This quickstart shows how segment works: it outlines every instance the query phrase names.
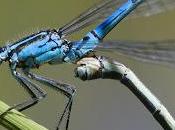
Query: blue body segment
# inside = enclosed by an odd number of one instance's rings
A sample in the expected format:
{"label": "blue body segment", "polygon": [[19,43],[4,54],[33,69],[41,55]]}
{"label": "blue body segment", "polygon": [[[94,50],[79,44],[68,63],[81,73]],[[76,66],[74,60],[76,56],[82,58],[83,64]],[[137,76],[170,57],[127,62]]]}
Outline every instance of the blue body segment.
{"label": "blue body segment", "polygon": [[74,62],[80,59],[86,55],[90,52],[94,50],[94,49],[99,43],[101,41],[90,32],[83,38],[83,39],[77,42],[74,42],[71,48],[69,53],[66,56],[64,60],[64,61],[69,62]]}
{"label": "blue body segment", "polygon": [[103,39],[118,23],[124,18],[133,10],[141,3],[145,0],[129,0],[118,9],[110,16],[103,22],[95,28],[94,32],[98,35],[99,39]]}
{"label": "blue body segment", "polygon": [[129,0],[125,3],[110,16],[99,25],[92,31],[88,33],[87,34],[84,38],[79,41],[73,42],[68,42],[67,40],[63,39],[61,34],[60,34],[55,30],[49,30],[38,32],[40,33],[33,34],[14,43],[1,48],[0,52],[0,61],[3,61],[8,60],[12,63],[16,63],[18,67],[27,68],[33,68],[38,67],[43,64],[46,63],[54,64],[58,63],[69,62],[73,63],[85,56],[90,52],[94,50],[101,41],[116,25],[142,2],[145,0]]}
{"label": "blue body segment", "polygon": [[60,38],[56,33],[52,33],[52,34],[46,36],[46,37],[39,39],[38,39],[31,44],[26,47],[19,52],[18,55],[18,60],[23,61],[30,57],[30,62],[26,65],[31,64],[31,59],[33,60],[33,64],[39,65],[50,61],[54,59],[61,59],[65,56],[64,49],[62,45],[63,41]]}
{"label": "blue body segment", "polygon": [[[25,67],[32,68],[37,67],[45,63],[54,63],[63,62],[63,60],[66,55],[67,51],[69,51],[69,47],[68,46],[67,41],[61,39],[59,35],[55,32],[51,30],[46,30],[48,31],[43,31],[33,35],[30,36],[32,37],[23,38],[23,40],[21,40],[11,45],[9,45],[6,47],[6,51],[4,51],[3,55],[8,54],[7,56],[11,55],[11,63],[16,62],[18,63],[18,67]],[[15,54],[14,52],[15,49]]]}

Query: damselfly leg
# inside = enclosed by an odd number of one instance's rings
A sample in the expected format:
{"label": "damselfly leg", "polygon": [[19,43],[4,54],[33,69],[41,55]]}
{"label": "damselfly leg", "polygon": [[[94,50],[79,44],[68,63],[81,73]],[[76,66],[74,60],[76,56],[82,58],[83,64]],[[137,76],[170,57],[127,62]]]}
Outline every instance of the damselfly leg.
{"label": "damselfly leg", "polygon": [[[75,87],[74,87],[71,85],[59,82],[52,79],[49,79],[45,77],[37,75],[33,73],[29,72],[29,70],[27,69],[22,70],[24,71],[25,75],[32,79],[37,81],[45,85],[49,86],[58,91],[62,93],[66,96],[68,97],[68,101],[66,105],[58,123],[57,130],[59,130],[61,124],[65,116],[66,122],[66,130],[68,130],[68,128],[70,116],[73,100],[73,97],[76,91]],[[67,112],[67,116],[66,114]]]}
{"label": "damselfly leg", "polygon": [[56,90],[62,93],[67,96],[69,100],[68,101],[65,108],[64,109],[63,113],[62,113],[58,123],[57,130],[59,129],[62,122],[65,117],[66,121],[66,130],[68,129],[69,122],[72,105],[73,101],[73,97],[75,92],[76,91],[74,87],[68,84],[63,83],[56,81],[52,79],[48,79],[48,78],[31,73],[28,69],[23,69],[24,74],[29,78],[24,77],[26,76],[24,76],[20,73],[16,71],[16,64],[11,64],[13,65],[10,65],[11,72],[14,77],[27,91],[30,94],[31,98],[32,99],[30,99],[18,104],[16,104],[8,109],[0,115],[1,118],[3,116],[11,110],[13,109],[17,109],[18,111],[22,111],[29,108],[37,103],[46,96],[46,94],[39,86],[32,82],[27,78],[33,79],[45,85],[50,86]]}
{"label": "damselfly leg", "polygon": [[10,67],[11,72],[13,76],[26,90],[30,95],[31,97],[31,99],[29,99],[21,103],[13,105],[13,106],[8,109],[3,113],[0,116],[3,116],[8,112],[13,109],[17,109],[18,111],[22,111],[29,108],[37,103],[46,96],[46,92],[45,92],[37,85],[33,83],[28,79],[20,74],[20,73],[16,71],[16,64],[14,63],[15,64],[11,64]]}

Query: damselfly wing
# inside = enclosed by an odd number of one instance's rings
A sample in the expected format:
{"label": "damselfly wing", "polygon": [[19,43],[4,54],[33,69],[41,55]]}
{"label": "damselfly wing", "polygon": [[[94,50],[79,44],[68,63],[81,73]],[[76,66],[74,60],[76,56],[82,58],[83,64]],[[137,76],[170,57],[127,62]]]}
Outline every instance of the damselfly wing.
{"label": "damselfly wing", "polygon": [[[97,48],[97,50],[109,50],[116,51],[122,54],[127,55],[128,55],[133,58],[138,59],[142,61],[147,61],[155,63],[161,63],[166,64],[175,65],[175,40],[167,40],[163,41],[153,41],[149,42],[139,41],[105,41],[100,44]],[[99,22],[104,19],[110,14],[126,0],[103,0],[93,6],[93,7],[88,9],[70,22],[58,30],[58,31],[64,35],[68,35],[80,30],[88,26],[97,22]],[[173,0],[145,0],[140,6],[131,13],[127,19],[141,17],[146,17],[158,14],[159,13],[172,10],[175,8],[175,1]],[[88,49],[91,45],[90,44],[89,47],[87,46]]]}
{"label": "damselfly wing", "polygon": [[[128,0],[102,0],[98,3],[97,3],[92,7],[88,9],[79,15],[71,21],[66,24],[59,29],[59,32],[64,35],[68,35],[80,30],[90,25],[105,19],[108,16],[123,3],[127,1]],[[171,10],[175,8],[175,1],[173,0],[145,0],[145,2],[144,2],[131,13],[128,18],[134,18],[143,16],[146,17],[157,14],[163,12]]]}

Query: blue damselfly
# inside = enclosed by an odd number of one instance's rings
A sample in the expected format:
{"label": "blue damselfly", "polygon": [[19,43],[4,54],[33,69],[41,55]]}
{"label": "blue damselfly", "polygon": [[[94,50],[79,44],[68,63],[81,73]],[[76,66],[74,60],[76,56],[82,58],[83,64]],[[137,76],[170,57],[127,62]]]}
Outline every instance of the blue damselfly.
{"label": "blue damselfly", "polygon": [[[57,128],[58,129],[66,113],[68,113],[66,129],[68,129],[68,124],[73,100],[73,96],[75,92],[75,88],[68,84],[62,83],[34,74],[29,71],[30,69],[37,68],[42,65],[47,63],[52,64],[56,64],[68,62],[71,63],[75,63],[82,58],[87,56],[94,55],[92,51],[96,48],[98,49],[107,48],[109,49],[114,48],[118,51],[125,54],[130,54],[130,48],[129,44],[123,42],[122,45],[118,44],[108,44],[111,43],[116,43],[114,42],[102,42],[103,38],[124,18],[131,12],[132,12],[131,17],[143,16],[147,16],[162,12],[170,9],[174,7],[175,2],[172,0],[165,0],[167,1],[157,0],[148,1],[140,0],[112,0],[108,1],[101,1],[101,3],[89,9],[73,20],[64,26],[58,29],[51,29],[43,31],[33,34],[18,41],[14,43],[9,44],[5,46],[0,49],[0,62],[7,61],[9,62],[10,69],[15,79],[19,82],[30,92],[32,99],[14,106],[10,108],[7,112],[12,109],[15,108],[20,111],[24,110],[37,103],[38,101],[46,96],[46,93],[30,80],[28,78],[50,86],[61,92],[67,96],[69,100],[62,115]],[[105,20],[95,28],[95,29],[91,31],[84,37],[78,41],[69,41],[64,38],[67,37],[74,32],[81,30],[81,29],[98,21],[99,20]],[[134,42],[131,46],[138,50],[145,45],[139,45],[142,47],[138,47]],[[132,51],[133,56],[138,57],[139,54]],[[24,76],[16,70],[20,69],[24,72]],[[160,54],[154,54],[154,56],[161,58]],[[146,57],[145,52],[142,50],[141,54]],[[165,53],[164,59],[169,58]],[[140,4],[140,8],[135,8]],[[148,46],[149,50],[153,46]],[[166,47],[162,49],[166,51]],[[112,15],[108,15],[112,13]],[[135,10],[134,12],[131,11]],[[167,60],[164,61],[167,62]]]}

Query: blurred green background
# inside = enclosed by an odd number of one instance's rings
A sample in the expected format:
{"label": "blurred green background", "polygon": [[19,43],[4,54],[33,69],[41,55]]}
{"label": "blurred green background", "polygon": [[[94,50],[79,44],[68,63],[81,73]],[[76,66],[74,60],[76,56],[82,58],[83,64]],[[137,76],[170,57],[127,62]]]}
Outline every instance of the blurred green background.
{"label": "blurred green background", "polygon": [[[35,71],[40,74],[72,84],[77,87],[77,93],[74,102],[71,117],[70,126],[70,130],[141,130],[160,130],[161,128],[157,122],[153,119],[151,115],[131,92],[117,81],[109,80],[99,80],[84,82],[75,78],[73,71],[76,65],[66,64],[51,66],[46,65]],[[92,0],[73,0],[69,1],[63,0],[51,0],[47,1],[39,0],[32,0],[28,1],[20,0],[1,0],[0,9],[0,14],[1,18],[0,23],[0,32],[1,46],[14,41],[24,36],[42,29],[51,28],[56,28],[60,27],[89,7],[93,5],[96,1]],[[175,67],[171,67],[155,64],[145,63],[134,60],[116,53],[100,52],[98,54],[112,57],[118,61],[123,63],[132,69],[137,75],[149,88],[163,103],[174,116],[175,112],[175,94],[174,96],[175,88]],[[175,39],[175,11],[170,11],[165,13],[164,13],[147,18],[139,18],[122,22],[105,39],[126,40],[140,40],[149,41],[154,40]],[[57,118],[62,111],[66,100],[64,96],[45,86],[41,87],[48,92],[47,98],[32,108],[23,112],[25,114],[37,122],[52,130],[56,127]],[[10,105],[21,102],[28,97],[28,96],[11,75],[7,63],[1,65],[0,70],[0,99]],[[73,37],[75,39],[81,38],[89,29],[86,29],[80,33],[76,33]],[[1,130],[6,129],[0,126]]]}

